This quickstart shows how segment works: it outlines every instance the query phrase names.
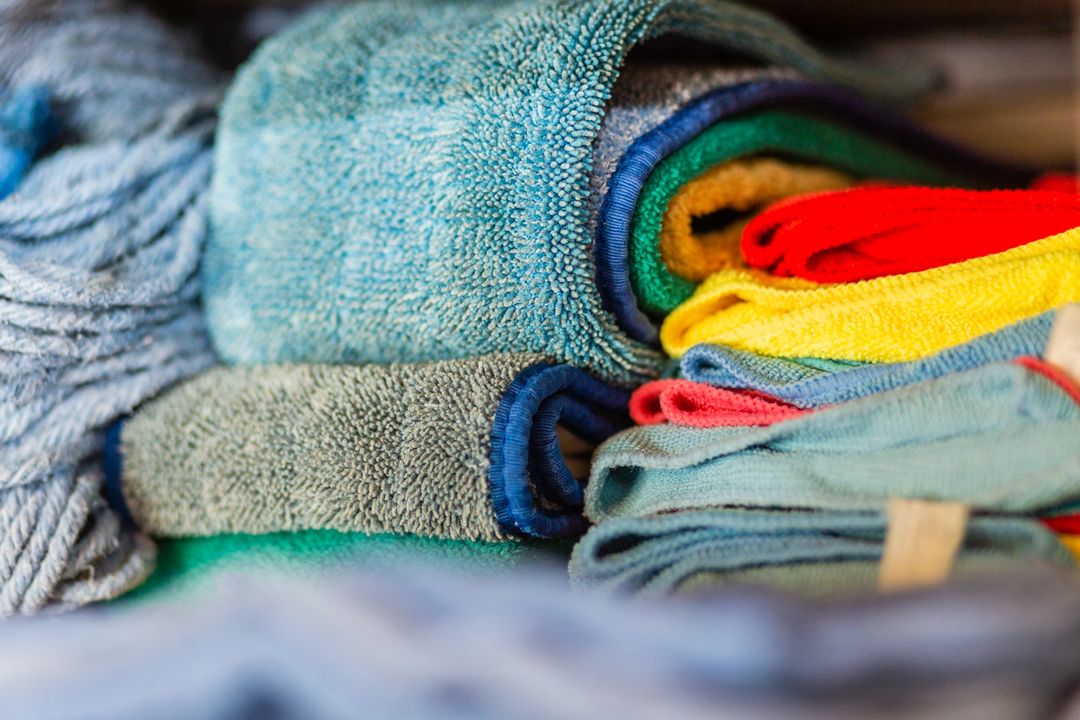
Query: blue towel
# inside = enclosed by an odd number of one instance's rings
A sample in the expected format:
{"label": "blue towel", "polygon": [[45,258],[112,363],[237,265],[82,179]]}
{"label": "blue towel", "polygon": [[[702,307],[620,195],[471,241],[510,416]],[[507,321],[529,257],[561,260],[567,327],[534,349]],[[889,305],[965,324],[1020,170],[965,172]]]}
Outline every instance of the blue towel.
{"label": "blue towel", "polygon": [[203,268],[206,310],[216,347],[232,363],[417,361],[468,357],[495,352],[538,352],[624,384],[655,376],[662,359],[657,349],[626,336],[601,304],[589,232],[589,172],[606,105],[626,55],[632,47],[662,35],[686,35],[815,77],[846,83],[881,97],[910,94],[928,79],[835,63],[823,57],[766,15],[726,2],[695,0],[521,0],[514,2],[365,2],[315,13],[267,42],[239,74],[223,107],[211,204],[212,231]]}
{"label": "blue towel", "polygon": [[1049,510],[1080,497],[1080,404],[1061,386],[1044,374],[1015,363],[997,363],[855,400],[766,427],[699,429],[668,424],[636,427],[614,436],[597,451],[585,500],[586,515],[595,522],[620,517],[716,507],[781,508],[880,512],[889,496],[963,502],[984,511],[1031,514]]}
{"label": "blue towel", "polygon": [[966,546],[969,551],[991,550],[991,556],[1041,557],[1053,562],[1070,561],[1032,515],[1054,511],[1080,498],[1080,409],[1074,390],[1044,372],[1016,363],[996,363],[855,400],[767,427],[702,429],[667,425],[641,426],[616,435],[597,451],[586,495],[586,515],[596,523],[575,549],[571,572],[580,582],[623,589],[667,591],[701,579],[770,581],[814,592],[837,585],[865,585],[873,575],[870,564],[880,555],[887,498],[899,497],[962,502],[971,506],[974,514]]}
{"label": "blue towel", "polygon": [[690,349],[681,361],[681,376],[689,380],[724,388],[757,390],[804,408],[835,404],[1000,361],[1007,361],[1022,356],[1042,356],[1056,312],[1049,312],[1023,321],[921,360],[898,363],[869,364],[813,359],[791,359],[766,356],[718,345],[699,345]]}
{"label": "blue towel", "polygon": [[[618,593],[667,594],[732,583],[767,585],[812,596],[834,596],[868,591],[875,588],[886,528],[885,513],[770,511],[734,510],[690,511],[638,517],[621,517],[598,524],[574,547],[569,574],[576,585]],[[971,518],[954,570],[961,576],[1003,567],[1042,564],[1070,568],[1076,566],[1072,556],[1049,529],[1036,520],[995,515],[982,515]]]}

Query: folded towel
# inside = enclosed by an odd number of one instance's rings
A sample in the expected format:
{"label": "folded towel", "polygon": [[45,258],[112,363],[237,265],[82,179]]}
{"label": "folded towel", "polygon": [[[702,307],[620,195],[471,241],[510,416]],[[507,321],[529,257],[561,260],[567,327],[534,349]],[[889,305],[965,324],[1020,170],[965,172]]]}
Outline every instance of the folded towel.
{"label": "folded towel", "polygon": [[[121,2],[13,0],[0,7],[0,82],[47,96],[56,130],[51,152],[27,168],[24,160],[46,140],[20,136],[18,152],[0,158],[17,163],[0,172],[6,184],[25,171],[25,176],[0,203],[0,539],[0,615],[94,602],[120,594],[147,577],[152,567],[153,543],[122,525],[101,494],[102,476],[99,458],[107,425],[166,386],[215,362],[199,311],[197,267],[204,237],[217,92],[215,72],[192,55],[191,46],[151,16]],[[42,130],[40,99],[15,114],[0,113],[0,126],[17,117]],[[0,130],[0,144],[14,136]]]}
{"label": "folded towel", "polygon": [[885,532],[885,504],[890,496],[960,501],[975,509],[957,565],[962,570],[1019,559],[1071,564],[1072,558],[1042,523],[1015,514],[1035,515],[1080,499],[1080,453],[1074,440],[1080,432],[1080,391],[1052,367],[1032,358],[1017,363],[999,363],[869,397],[764,428],[706,430],[663,425],[636,428],[615,436],[598,451],[586,497],[586,513],[598,523],[574,548],[570,573],[578,583],[621,590],[667,592],[719,582],[764,582],[815,593],[873,586]]}
{"label": "folded towel", "polygon": [[[574,548],[569,569],[574,584],[621,593],[636,592],[664,594],[730,583],[767,585],[809,595],[833,595],[870,590],[876,586],[886,527],[885,513],[730,510],[692,511],[640,517],[619,517],[594,526]],[[1074,567],[1075,559],[1050,530],[1033,520],[985,514],[971,518],[953,571],[959,576],[1009,565],[1026,566],[1036,563]]]}
{"label": "folded towel", "polygon": [[[695,284],[668,271],[661,256],[659,242],[665,211],[681,187],[713,166],[744,155],[778,153],[837,168],[857,177],[884,177],[931,185],[988,186],[1025,186],[1037,175],[1033,171],[990,162],[933,136],[891,114],[880,111],[838,87],[776,77],[718,89],[695,100],[654,129],[637,139],[628,149],[608,182],[609,189],[597,220],[596,261],[604,301],[627,332],[637,340],[656,343],[657,329],[651,317],[667,314],[692,294]],[[811,110],[815,117],[805,117],[769,107]]]}
{"label": "folded towel", "polygon": [[1058,536],[1059,542],[1069,550],[1080,561],[1080,535],[1074,534],[1062,534]]}
{"label": "folded towel", "polygon": [[594,456],[592,477],[586,491],[586,515],[595,522],[681,510],[732,507],[882,512],[889,496],[963,502],[980,512],[1040,514],[1080,498],[1080,392],[1046,364],[1031,358],[1025,362],[998,363],[866,397],[766,427],[697,429],[665,424],[637,427],[613,436]]}
{"label": "folded towel", "polygon": [[849,84],[879,97],[909,95],[928,79],[831,62],[759,11],[716,0],[520,0],[506,3],[367,2],[317,11],[266,42],[238,76],[222,109],[211,203],[212,231],[203,267],[207,315],[217,348],[230,363],[418,361],[470,357],[495,352],[537,352],[626,384],[655,376],[663,357],[653,347],[628,337],[601,305],[589,230],[590,167],[605,107],[625,57],[636,45],[668,35],[688,37],[814,77]]}
{"label": "folded towel", "polygon": [[869,364],[808,358],[794,359],[766,356],[718,345],[698,345],[689,349],[682,359],[679,373],[687,380],[727,389],[757,391],[803,408],[810,408],[840,403],[999,361],[1007,361],[1023,356],[1040,356],[1046,347],[1056,312],[1050,311],[1022,321],[919,360],[902,363]]}
{"label": "folded towel", "polygon": [[611,179],[622,156],[637,139],[679,112],[681,108],[694,99],[711,91],[754,81],[792,79],[798,76],[791,71],[776,67],[717,65],[687,59],[631,54],[621,69],[606,104],[599,133],[592,150],[588,207],[589,211],[588,229],[590,237],[595,233],[597,219]]}
{"label": "folded towel", "polygon": [[770,355],[797,357],[812,356],[840,359],[889,362],[915,360],[1068,303],[1080,301],[1080,227],[999,253],[916,273],[883,277],[852,284],[820,285],[798,278],[776,278],[757,271],[733,270],[717,273],[700,285],[692,297],[667,317],[660,334],[664,347],[673,357],[681,357],[693,344],[714,343]]}
{"label": "folded towel", "polygon": [[824,283],[857,281],[886,275],[915,272],[999,252],[1080,226],[1080,197],[1077,193],[1034,190],[983,191],[896,187],[867,187],[835,192],[826,192],[773,205],[752,220],[742,237],[741,250],[747,264],[778,276],[803,278]]}
{"label": "folded towel", "polygon": [[739,240],[753,213],[770,204],[786,197],[846,188],[854,183],[850,177],[826,167],[796,164],[769,157],[755,157],[716,165],[685,184],[670,201],[665,211],[659,242],[660,253],[665,265],[672,273],[697,282],[718,270],[743,265]]}
{"label": "folded towel", "polygon": [[784,401],[753,390],[732,390],[680,379],[663,379],[647,383],[633,392],[629,405],[631,418],[639,425],[648,425],[666,422],[695,427],[708,427],[766,425],[799,416],[807,411]]}
{"label": "folded towel", "polygon": [[378,569],[399,567],[403,564],[436,564],[454,569],[488,574],[505,572],[527,562],[538,562],[559,556],[537,542],[486,542],[429,538],[410,535],[343,533],[331,530],[310,530],[256,535],[235,534],[160,540],[154,573],[133,592],[122,597],[124,602],[173,598],[178,594],[205,590],[224,576],[278,574],[314,580],[326,574],[358,567]]}
{"label": "folded towel", "polygon": [[149,533],[168,537],[326,529],[346,531],[409,533],[442,538],[501,540],[513,536],[557,537],[581,533],[582,483],[563,461],[557,425],[591,448],[626,424],[627,393],[604,384],[578,369],[546,363],[539,356],[515,355],[408,365],[337,366],[317,365],[213,369],[143,407],[123,428],[123,492],[135,520]]}

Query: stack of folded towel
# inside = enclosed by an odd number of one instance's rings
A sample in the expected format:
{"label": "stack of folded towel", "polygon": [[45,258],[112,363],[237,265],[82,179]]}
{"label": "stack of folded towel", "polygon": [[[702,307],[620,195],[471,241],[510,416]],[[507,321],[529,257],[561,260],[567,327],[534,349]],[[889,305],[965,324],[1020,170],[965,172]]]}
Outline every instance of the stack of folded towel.
{"label": "stack of folded towel", "polygon": [[[52,356],[102,361],[99,410],[45,448],[86,478],[87,503],[110,536],[93,552],[78,545],[75,522],[64,537],[71,563],[57,567],[29,601],[0,604],[2,610],[116,595],[147,574],[149,549],[118,517],[165,543],[159,577],[263,562],[328,564],[411,553],[512,567],[542,542],[578,538],[570,573],[579,584],[664,592],[736,580],[825,592],[872,585],[887,531],[886,504],[897,497],[964,503],[972,514],[956,565],[961,573],[1021,561],[1073,562],[1052,529],[1069,527],[1080,500],[1079,396],[1072,378],[1041,358],[1059,307],[1080,300],[1080,195],[1030,169],[987,160],[903,121],[898,107],[932,86],[933,73],[835,61],[760,11],[716,0],[516,0],[508,3],[366,2],[314,10],[264,43],[227,88],[210,150],[215,74],[183,88],[158,77],[99,119],[75,85],[0,56],[0,79],[39,79],[65,120],[64,137],[104,143],[69,172],[113,172],[107,188],[133,195],[130,207],[108,195],[84,211],[117,231],[109,244],[71,219],[55,243],[101,293],[53,301],[71,327],[67,345],[39,354],[41,381],[23,389],[41,415],[86,391],[82,377]],[[52,127],[22,106],[0,112],[0,186],[42,204],[48,158],[19,182]],[[102,3],[85,0],[67,41],[88,17],[121,34],[129,31]],[[81,580],[127,561],[122,578],[90,594]],[[110,343],[108,353],[79,333],[89,321]],[[130,274],[143,282],[126,295],[107,288]],[[34,237],[52,238],[46,217],[34,215]],[[182,67],[163,42],[161,65]],[[166,374],[144,368],[156,350]],[[111,510],[98,491],[104,467]]]}
{"label": "stack of folded towel", "polygon": [[[327,532],[436,539],[465,544],[577,537],[585,530],[585,485],[593,449],[628,424],[628,390],[659,374],[665,358],[657,344],[656,312],[733,256],[742,228],[762,205],[797,194],[848,188],[868,179],[977,187],[1028,182],[1031,172],[991,163],[936,139],[873,105],[911,97],[927,85],[930,75],[842,64],[826,58],[772,19],[732,3],[592,1],[570,5],[534,2],[418,6],[405,13],[396,3],[369,3],[319,11],[266,42],[235,80],[222,108],[210,205],[211,230],[202,269],[206,313],[215,347],[226,364],[148,404],[124,425],[114,477],[137,524],[156,536],[220,544],[222,556],[241,538],[312,534],[320,548]],[[723,63],[666,51],[661,36],[685,35],[743,60]],[[694,280],[668,273],[665,260]]]}
{"label": "stack of folded towel", "polygon": [[956,559],[956,572],[1023,559],[1070,564],[1074,561],[1052,530],[1075,531],[1074,511],[1080,496],[1080,385],[1076,376],[1043,359],[1056,320],[1068,325],[1080,299],[1080,196],[1052,181],[1032,190],[978,191],[880,185],[813,193],[775,203],[745,225],[737,252],[663,322],[665,349],[682,360],[673,376],[637,388],[629,410],[639,426],[612,439],[597,454],[585,512],[597,524],[575,548],[570,572],[579,584],[666,593],[719,582],[767,582],[825,594],[872,587],[879,574],[891,497],[961,503],[972,513]]}

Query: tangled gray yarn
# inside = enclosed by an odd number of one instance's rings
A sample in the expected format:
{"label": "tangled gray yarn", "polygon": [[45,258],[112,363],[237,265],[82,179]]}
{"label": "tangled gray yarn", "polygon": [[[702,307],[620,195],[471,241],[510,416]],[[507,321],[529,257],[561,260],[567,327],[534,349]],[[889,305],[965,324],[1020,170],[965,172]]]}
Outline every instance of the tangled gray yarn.
{"label": "tangled gray yarn", "polygon": [[193,57],[191,45],[151,16],[111,0],[0,0],[0,84],[9,88],[44,86],[60,128],[58,145],[32,166],[13,193],[0,201],[0,614],[27,613],[47,608],[73,606],[113,597],[141,582],[153,567],[154,544],[125,527],[103,498],[101,457],[106,427],[147,398],[180,379],[203,370],[214,362],[199,310],[197,267],[206,229],[205,197],[211,168],[210,152],[220,80],[214,71]]}

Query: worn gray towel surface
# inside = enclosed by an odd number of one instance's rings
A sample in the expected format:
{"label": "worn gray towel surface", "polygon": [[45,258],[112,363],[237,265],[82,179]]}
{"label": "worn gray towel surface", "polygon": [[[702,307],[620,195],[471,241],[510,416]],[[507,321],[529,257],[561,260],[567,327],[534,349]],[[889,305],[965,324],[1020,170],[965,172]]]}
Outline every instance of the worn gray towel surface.
{"label": "worn gray towel surface", "polygon": [[349,531],[410,533],[445,538],[495,540],[518,536],[561,537],[582,532],[582,482],[567,468],[556,432],[557,426],[577,437],[580,452],[626,425],[627,392],[604,384],[579,369],[547,363],[537,355],[497,355],[473,359],[427,363],[356,366],[306,365],[215,369],[180,386],[144,407],[123,427],[123,494],[136,521],[149,533],[164,536],[201,536],[222,533],[261,533],[321,528]]}

